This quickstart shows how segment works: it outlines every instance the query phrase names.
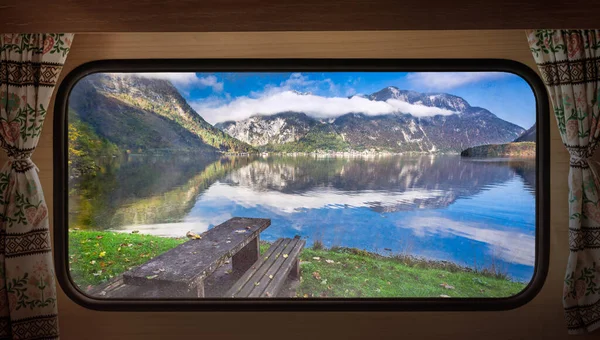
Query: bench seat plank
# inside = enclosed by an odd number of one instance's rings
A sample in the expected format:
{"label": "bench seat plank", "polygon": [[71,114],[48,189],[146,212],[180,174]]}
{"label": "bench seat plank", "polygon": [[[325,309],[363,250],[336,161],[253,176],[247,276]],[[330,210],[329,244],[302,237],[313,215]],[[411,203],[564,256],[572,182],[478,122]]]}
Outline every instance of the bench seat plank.
{"label": "bench seat plank", "polygon": [[[281,239],[277,240],[268,250],[262,258],[245,273],[235,284],[240,287],[237,295],[246,296],[253,290],[256,279],[253,279],[262,277],[272,264],[275,262],[276,258],[275,254],[282,252],[289,243],[290,239]],[[230,289],[232,291],[236,291],[235,286]]]}
{"label": "bench seat plank", "polygon": [[[305,241],[300,239],[293,239],[288,245],[285,250],[281,253],[276,261],[269,269],[261,281],[261,285],[255,286],[254,290],[250,293],[249,297],[259,297],[264,296],[273,297],[278,293],[284,282],[292,270],[292,267],[298,263],[300,252],[304,246]],[[288,254],[286,259],[283,254]],[[271,274],[273,278],[270,278]]]}
{"label": "bench seat plank", "polygon": [[242,276],[226,294],[225,297],[275,297],[283,285],[287,277],[294,272],[294,267],[298,265],[300,253],[306,242],[298,238],[290,239],[288,238],[278,239],[273,245],[272,245],[264,256]]}
{"label": "bench seat plank", "polygon": [[192,239],[123,274],[123,284],[142,286],[168,287],[172,289],[185,291],[201,285],[204,279],[213,272],[227,260],[259,237],[260,232],[267,228],[271,223],[270,219],[235,217],[201,234],[202,239]]}

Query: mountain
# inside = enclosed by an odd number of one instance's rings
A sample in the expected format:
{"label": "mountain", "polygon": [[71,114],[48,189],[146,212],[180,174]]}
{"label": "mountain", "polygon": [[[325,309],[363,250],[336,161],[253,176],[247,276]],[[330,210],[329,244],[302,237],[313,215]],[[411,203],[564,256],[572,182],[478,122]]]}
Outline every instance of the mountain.
{"label": "mountain", "polygon": [[[499,118],[485,108],[471,106],[464,98],[444,93],[424,93],[402,90],[391,86],[369,95],[356,95],[374,101],[399,101],[428,108],[434,113],[444,110],[454,112],[447,115],[429,115],[417,116],[399,111],[394,113],[372,116],[359,112],[346,114],[335,118],[317,119],[300,112],[256,116],[236,122],[231,121],[215,125],[232,136],[264,150],[283,151],[310,151],[321,150],[325,151],[370,150],[398,152],[460,152],[468,147],[485,144],[505,143],[513,140],[523,133],[523,128]],[[315,137],[323,135],[327,141],[319,146],[320,139]]]}
{"label": "mountain", "polygon": [[532,127],[527,130],[521,135],[516,139],[515,138],[514,142],[527,142],[525,141],[534,142],[536,141],[536,125],[535,123]]}
{"label": "mountain", "polygon": [[239,122],[229,121],[215,124],[215,127],[220,129],[240,140],[255,146],[263,146],[269,144],[282,144],[292,142],[296,142],[318,123],[315,119],[308,117],[306,114],[297,112],[284,112],[269,116],[254,116]]}
{"label": "mountain", "polygon": [[70,115],[76,115],[79,120],[90,127],[96,134],[123,149],[143,150],[152,149],[183,149],[214,152],[245,152],[253,150],[251,146],[228,135],[208,123],[193,110],[170,81],[161,79],[152,79],[126,74],[99,74],[88,75],[76,84],[69,98]]}
{"label": "mountain", "polygon": [[471,107],[470,106],[467,101],[460,97],[444,93],[434,93],[428,94],[420,93],[415,91],[401,90],[393,86],[389,86],[368,96],[369,99],[379,101],[386,101],[392,99],[398,100],[412,104],[421,105],[446,109],[453,111],[462,112]]}

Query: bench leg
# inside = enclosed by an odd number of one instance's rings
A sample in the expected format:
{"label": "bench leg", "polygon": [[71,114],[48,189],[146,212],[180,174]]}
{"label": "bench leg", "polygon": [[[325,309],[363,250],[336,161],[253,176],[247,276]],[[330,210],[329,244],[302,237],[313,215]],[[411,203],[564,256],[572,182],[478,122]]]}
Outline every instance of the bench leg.
{"label": "bench leg", "polygon": [[300,257],[298,256],[294,261],[292,268],[290,272],[289,277],[292,279],[298,280],[300,277]]}
{"label": "bench leg", "polygon": [[196,297],[201,298],[205,296],[204,287],[204,283],[203,281],[197,285],[195,289],[194,288],[192,293],[195,293],[193,297]]}
{"label": "bench leg", "polygon": [[237,253],[232,257],[232,267],[233,271],[240,272],[244,272],[250,268],[259,258],[259,239],[260,238],[256,237],[249,243]]}

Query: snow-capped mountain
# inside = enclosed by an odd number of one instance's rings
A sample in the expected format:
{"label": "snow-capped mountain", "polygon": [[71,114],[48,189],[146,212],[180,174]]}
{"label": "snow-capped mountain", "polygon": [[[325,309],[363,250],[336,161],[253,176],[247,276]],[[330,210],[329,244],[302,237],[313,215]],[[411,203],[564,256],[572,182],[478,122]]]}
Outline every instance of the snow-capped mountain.
{"label": "snow-capped mountain", "polygon": [[[284,149],[288,151],[300,151],[331,150],[335,151],[354,150],[373,150],[399,152],[407,151],[428,152],[459,152],[469,147],[485,144],[505,143],[512,141],[524,132],[523,128],[499,118],[485,108],[471,106],[464,98],[445,93],[425,93],[403,90],[390,86],[369,95],[354,95],[374,101],[398,101],[407,103],[426,111],[431,108],[432,115],[415,116],[400,110],[394,113],[373,116],[359,112],[345,114],[335,118],[321,119],[313,118],[301,112],[288,112],[271,115],[258,115],[237,122],[231,121],[220,123],[215,126],[232,136],[251,145],[265,147],[269,149]],[[449,114],[434,114],[442,109]]]}

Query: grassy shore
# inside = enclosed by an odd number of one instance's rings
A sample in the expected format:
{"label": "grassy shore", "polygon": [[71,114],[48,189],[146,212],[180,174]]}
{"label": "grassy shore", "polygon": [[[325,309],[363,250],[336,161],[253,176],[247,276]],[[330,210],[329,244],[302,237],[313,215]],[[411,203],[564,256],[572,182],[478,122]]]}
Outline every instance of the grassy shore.
{"label": "grassy shore", "polygon": [[[421,260],[408,256],[400,256],[386,257],[356,249],[336,247],[329,249],[315,248],[304,248],[301,254],[301,282],[297,292],[299,297],[437,297],[441,296],[456,297],[506,297],[516,294],[525,288],[525,284],[511,281],[499,274],[490,271],[476,272],[450,263]],[[99,284],[172,248],[186,241],[185,237],[177,239],[135,234],[83,231],[74,230],[69,233],[69,255],[70,273],[75,283],[84,290],[91,286]],[[263,241],[260,246],[262,254],[270,245]]]}

